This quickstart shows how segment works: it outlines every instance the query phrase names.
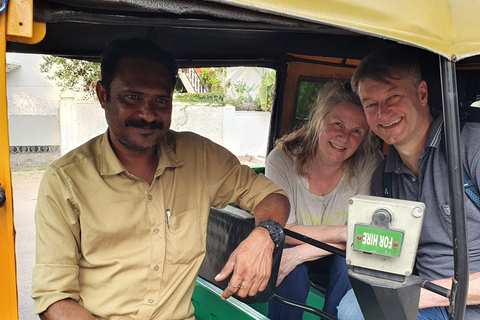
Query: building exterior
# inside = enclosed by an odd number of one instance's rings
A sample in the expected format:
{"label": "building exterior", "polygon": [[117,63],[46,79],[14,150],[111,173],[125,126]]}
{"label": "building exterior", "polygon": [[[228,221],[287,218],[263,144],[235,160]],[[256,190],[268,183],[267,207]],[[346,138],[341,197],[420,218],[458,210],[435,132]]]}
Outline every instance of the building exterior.
{"label": "building exterior", "polygon": [[[59,118],[59,98],[60,90],[53,81],[48,80],[44,75],[40,73],[39,66],[42,60],[41,55],[35,55],[12,53],[7,53],[7,89],[8,111],[11,164],[13,169],[25,167],[41,167],[49,163],[60,154],[61,136]],[[34,136],[30,133],[34,131]]]}

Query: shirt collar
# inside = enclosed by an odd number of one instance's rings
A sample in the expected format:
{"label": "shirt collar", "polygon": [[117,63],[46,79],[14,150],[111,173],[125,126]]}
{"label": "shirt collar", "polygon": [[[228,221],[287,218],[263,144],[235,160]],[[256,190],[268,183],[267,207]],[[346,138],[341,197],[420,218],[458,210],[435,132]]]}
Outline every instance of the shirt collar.
{"label": "shirt collar", "polygon": [[165,168],[172,167],[179,167],[185,164],[177,155],[174,151],[175,145],[175,132],[170,130],[160,142],[157,147],[159,162],[155,176],[161,175],[164,172]]}
{"label": "shirt collar", "polygon": [[432,148],[430,147],[437,148],[440,144],[442,137],[443,121],[443,117],[441,113],[439,114],[434,114],[432,115],[436,118],[435,119],[429,129],[426,144],[424,148],[424,153],[426,150],[426,148]]}
{"label": "shirt collar", "polygon": [[[175,153],[172,149],[174,145],[174,135],[170,130],[157,146],[157,152],[159,160],[155,176],[161,175],[167,167],[178,167],[183,165],[184,163]],[[101,175],[115,175],[126,171],[126,169],[117,157],[114,152],[109,141],[109,132],[108,129],[103,135],[100,142],[101,152]]]}
{"label": "shirt collar", "polygon": [[103,135],[101,139],[100,145],[101,163],[101,175],[115,175],[126,170],[115,154],[113,150],[109,141],[109,131],[108,129]]}

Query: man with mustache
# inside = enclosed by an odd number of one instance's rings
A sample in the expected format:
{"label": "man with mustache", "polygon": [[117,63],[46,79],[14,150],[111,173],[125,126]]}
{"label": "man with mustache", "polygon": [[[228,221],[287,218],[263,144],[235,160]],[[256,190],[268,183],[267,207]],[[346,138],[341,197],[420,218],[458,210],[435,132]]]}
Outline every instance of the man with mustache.
{"label": "man with mustache", "polygon": [[[384,196],[383,175],[391,173],[393,198],[424,202],[427,206],[417,252],[416,266],[420,277],[450,289],[454,270],[451,218],[450,214],[446,154],[444,147],[443,118],[441,114],[429,111],[427,84],[422,78],[418,62],[412,52],[403,47],[389,47],[374,52],[364,58],[355,71],[351,81],[353,89],[360,97],[368,123],[371,129],[390,146],[387,157],[379,166],[372,179],[372,195]],[[477,232],[480,227],[480,212],[473,202],[466,196],[466,207],[470,269],[470,280],[465,320],[480,319],[480,239]],[[480,123],[466,123],[461,134],[463,142],[462,158],[467,172],[477,187],[480,185],[480,145],[477,141],[480,134]],[[449,299],[422,288],[420,297],[418,319],[449,319],[448,311]],[[343,299],[338,308],[339,320],[356,319],[363,319],[352,289]]]}
{"label": "man with mustache", "polygon": [[287,219],[290,204],[283,191],[262,175],[256,175],[250,168],[240,165],[236,157],[225,149],[198,135],[171,131],[172,96],[178,67],[172,56],[151,40],[127,39],[112,41],[103,53],[101,66],[102,80],[98,82],[96,90],[108,124],[108,132],[95,138],[56,161],[47,169],[41,183],[36,211],[37,251],[32,293],[35,303],[35,311],[43,319],[193,319],[194,308],[190,301],[198,271],[205,254],[206,231],[210,206],[221,208],[233,202],[254,213],[257,227],[235,250],[215,280],[221,281],[233,273],[229,285],[222,295],[223,300],[235,293],[242,298],[264,290],[269,280],[274,247],[279,244],[276,236]]}

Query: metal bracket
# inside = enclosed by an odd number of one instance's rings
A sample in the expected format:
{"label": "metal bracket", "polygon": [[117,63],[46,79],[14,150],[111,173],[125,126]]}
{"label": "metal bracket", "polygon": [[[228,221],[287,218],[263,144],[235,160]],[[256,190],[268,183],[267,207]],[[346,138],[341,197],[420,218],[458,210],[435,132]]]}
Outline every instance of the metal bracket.
{"label": "metal bracket", "polygon": [[7,12],[7,35],[26,37],[31,38],[33,35],[33,0],[10,0],[8,5]]}
{"label": "metal bracket", "polygon": [[7,11],[7,41],[12,41],[30,44],[35,44],[41,41],[44,37],[46,33],[46,23],[33,21],[33,0],[9,0]]}

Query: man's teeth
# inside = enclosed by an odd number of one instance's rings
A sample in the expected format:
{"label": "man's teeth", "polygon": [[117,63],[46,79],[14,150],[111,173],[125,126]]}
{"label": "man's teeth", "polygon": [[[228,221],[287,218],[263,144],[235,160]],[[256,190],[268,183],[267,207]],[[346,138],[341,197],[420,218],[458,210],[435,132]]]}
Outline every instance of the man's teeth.
{"label": "man's teeth", "polygon": [[380,125],[383,127],[389,127],[400,122],[402,120],[401,116],[400,118],[398,118],[392,122],[388,124]]}
{"label": "man's teeth", "polygon": [[343,147],[337,145],[332,142],[331,141],[331,145],[335,148],[341,150],[347,149]]}

